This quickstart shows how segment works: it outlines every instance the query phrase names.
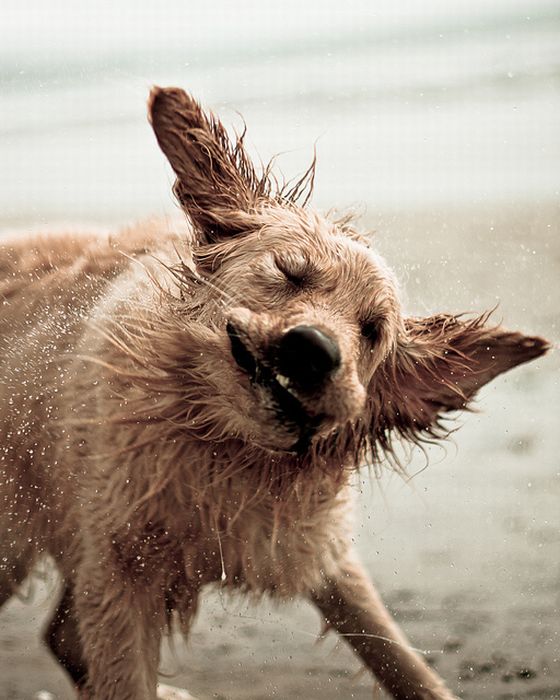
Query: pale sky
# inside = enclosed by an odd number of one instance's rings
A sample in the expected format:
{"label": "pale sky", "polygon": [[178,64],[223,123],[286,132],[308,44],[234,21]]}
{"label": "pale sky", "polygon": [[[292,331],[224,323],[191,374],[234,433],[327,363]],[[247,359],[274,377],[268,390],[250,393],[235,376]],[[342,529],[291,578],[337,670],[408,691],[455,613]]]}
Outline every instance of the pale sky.
{"label": "pale sky", "polygon": [[558,11],[558,0],[349,0],[215,0],[211,2],[186,0],[117,0],[2,0],[0,10],[0,55],[24,53],[28,56],[37,50],[63,54],[72,51],[99,52],[190,46],[195,49],[225,48],[245,42],[256,44],[285,39],[302,40],[337,31],[357,31],[363,29],[393,32],[414,25],[446,26],[454,18],[478,23],[492,17],[533,15]]}

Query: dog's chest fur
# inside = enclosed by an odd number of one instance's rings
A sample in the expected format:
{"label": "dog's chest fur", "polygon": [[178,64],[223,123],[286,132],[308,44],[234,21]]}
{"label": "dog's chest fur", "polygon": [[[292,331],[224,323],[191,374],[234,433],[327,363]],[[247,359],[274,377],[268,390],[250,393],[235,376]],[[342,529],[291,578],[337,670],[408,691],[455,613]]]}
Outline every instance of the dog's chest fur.
{"label": "dog's chest fur", "polygon": [[[311,499],[307,493],[304,500],[295,492],[280,500],[269,495],[243,507],[235,497],[231,500],[218,497],[209,507],[201,523],[201,537],[187,544],[184,551],[185,568],[192,578],[196,566],[203,570],[210,563],[209,572],[225,584],[240,586],[257,594],[267,592],[283,597],[304,593],[315,587],[325,573],[333,573],[339,566],[347,547],[350,524],[349,520],[351,496],[348,487],[337,494],[320,494],[321,484],[317,484],[317,492]],[[223,504],[221,512],[216,512],[216,501]],[[230,494],[236,491],[225,488]]]}
{"label": "dog's chest fur", "polygon": [[[347,552],[351,525],[351,488],[345,485],[335,493],[326,489],[320,481],[312,485],[312,489],[302,494],[295,489],[280,496],[256,492],[246,477],[226,479],[193,498],[188,477],[193,468],[185,468],[184,490],[175,488],[173,494],[162,492],[152,502],[148,501],[129,515],[123,510],[121,522],[107,522],[102,529],[106,532],[111,531],[116,554],[130,574],[142,580],[159,579],[168,590],[177,590],[179,601],[185,589],[197,589],[206,584],[217,582],[229,588],[240,588],[257,596],[265,593],[280,597],[290,597],[308,592],[317,586],[324,575],[337,572]],[[130,503],[135,497],[129,493],[126,498]],[[160,507],[163,500],[167,504],[165,509]],[[95,521],[100,522],[101,517],[98,513]]]}

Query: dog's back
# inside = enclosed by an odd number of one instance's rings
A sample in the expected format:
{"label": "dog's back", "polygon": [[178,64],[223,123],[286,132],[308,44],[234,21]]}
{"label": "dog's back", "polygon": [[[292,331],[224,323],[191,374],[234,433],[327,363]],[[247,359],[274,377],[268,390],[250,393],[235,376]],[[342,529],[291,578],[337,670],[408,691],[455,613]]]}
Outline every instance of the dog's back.
{"label": "dog's back", "polygon": [[64,470],[57,463],[57,452],[64,429],[58,424],[61,417],[61,395],[67,382],[68,369],[91,313],[111,282],[131,264],[130,258],[143,255],[163,244],[170,235],[156,225],[126,229],[118,236],[62,234],[27,237],[0,245],[0,500],[0,530],[3,534],[0,543],[0,602],[24,579],[37,554],[50,549],[62,521],[56,507],[72,484]]}

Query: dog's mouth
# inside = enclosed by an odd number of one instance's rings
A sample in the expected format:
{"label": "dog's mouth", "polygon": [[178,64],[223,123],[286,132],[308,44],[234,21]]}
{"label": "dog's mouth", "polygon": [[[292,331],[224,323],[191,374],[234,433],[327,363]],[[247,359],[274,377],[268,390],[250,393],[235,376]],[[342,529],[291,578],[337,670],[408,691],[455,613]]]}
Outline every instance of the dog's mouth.
{"label": "dog's mouth", "polygon": [[311,440],[324,420],[325,416],[321,414],[313,415],[298,396],[288,379],[274,368],[273,364],[258,358],[253,354],[244,342],[239,332],[232,324],[228,322],[227,331],[231,345],[231,353],[236,363],[248,376],[252,384],[264,388],[271,399],[279,422],[299,437],[287,451],[302,453],[306,451],[309,447]]}

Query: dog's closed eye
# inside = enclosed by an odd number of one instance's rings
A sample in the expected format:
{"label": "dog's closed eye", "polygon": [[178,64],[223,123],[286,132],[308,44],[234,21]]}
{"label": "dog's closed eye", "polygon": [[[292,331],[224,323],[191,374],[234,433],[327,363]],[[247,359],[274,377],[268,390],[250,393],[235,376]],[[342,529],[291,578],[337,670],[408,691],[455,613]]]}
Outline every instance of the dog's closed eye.
{"label": "dog's closed eye", "polygon": [[290,284],[297,288],[302,288],[308,285],[315,271],[314,267],[309,260],[303,258],[291,260],[282,259],[275,255],[274,260],[275,266],[282,274]]}

